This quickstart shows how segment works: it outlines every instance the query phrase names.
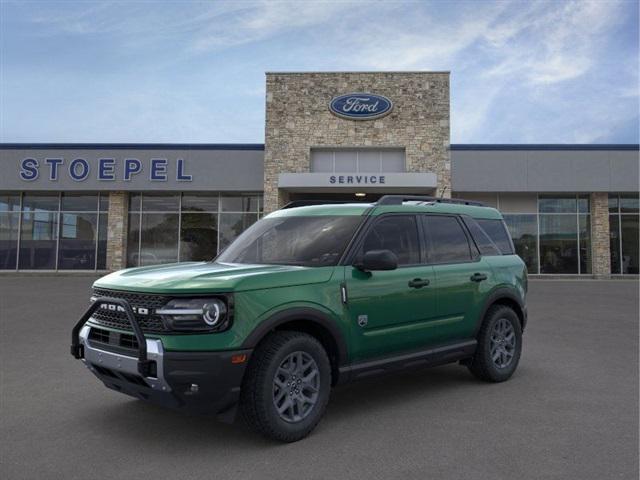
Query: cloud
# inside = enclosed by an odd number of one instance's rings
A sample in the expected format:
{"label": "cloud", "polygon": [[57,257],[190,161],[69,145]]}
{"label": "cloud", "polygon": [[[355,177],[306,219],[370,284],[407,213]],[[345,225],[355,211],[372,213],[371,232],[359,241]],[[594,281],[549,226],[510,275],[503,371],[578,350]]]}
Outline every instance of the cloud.
{"label": "cloud", "polygon": [[[28,64],[29,53],[13,55],[19,68],[3,59],[5,99],[34,96],[7,85],[20,85],[29,77],[31,91],[42,90],[40,78],[45,78],[59,93],[72,94],[74,88],[88,91],[83,107],[101,113],[107,107],[97,86],[103,78],[119,86],[121,95],[106,95],[110,115],[119,121],[102,125],[96,135],[138,135],[140,141],[168,140],[173,135],[186,141],[208,141],[240,138],[247,140],[248,127],[241,117],[251,118],[251,132],[262,132],[264,81],[261,72],[268,70],[448,70],[452,71],[452,138],[454,142],[582,141],[616,137],[616,126],[637,122],[638,88],[637,2],[616,1],[368,2],[262,1],[149,3],[145,2],[11,3],[11,18],[24,22],[15,27],[21,37],[13,45],[20,49],[31,40],[38,45],[51,45],[51,55]],[[73,136],[91,127],[71,118],[64,121]],[[20,101],[10,101],[14,118],[20,116]],[[41,95],[34,109],[56,102]],[[164,117],[163,122],[139,121],[148,111],[153,118]],[[66,69],[71,79],[61,79],[54,73]],[[135,124],[126,132],[116,125]],[[129,103],[135,105],[138,114],[132,117]],[[236,117],[223,114],[221,108],[227,108]],[[155,86],[144,91],[152,77]],[[70,117],[79,113],[65,108]],[[81,71],[83,82],[74,80]]]}

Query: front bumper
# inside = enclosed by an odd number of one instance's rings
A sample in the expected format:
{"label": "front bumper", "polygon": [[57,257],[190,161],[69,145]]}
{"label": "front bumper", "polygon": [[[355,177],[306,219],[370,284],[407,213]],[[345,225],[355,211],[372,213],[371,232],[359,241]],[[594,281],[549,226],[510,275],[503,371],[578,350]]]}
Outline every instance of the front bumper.
{"label": "front bumper", "polygon": [[253,350],[216,351],[210,352],[185,352],[165,351],[161,340],[145,338],[131,314],[131,321],[138,344],[137,349],[124,350],[90,336],[91,328],[105,329],[86,323],[95,309],[91,307],[78,323],[72,335],[72,355],[81,359],[87,368],[109,388],[134,397],[167,407],[187,410],[191,412],[220,414],[223,420],[232,420],[239,397],[243,375]]}
{"label": "front bumper", "polygon": [[80,341],[84,354],[82,360],[89,370],[94,374],[109,388],[134,397],[167,407],[183,409],[198,413],[224,413],[235,406],[239,398],[241,384],[245,369],[251,354],[251,350],[208,352],[165,352],[160,340],[146,339],[148,360],[154,365],[149,376],[142,376],[138,371],[138,361],[137,357],[107,350],[108,346],[100,344],[89,339],[90,325],[85,325],[80,332]]}

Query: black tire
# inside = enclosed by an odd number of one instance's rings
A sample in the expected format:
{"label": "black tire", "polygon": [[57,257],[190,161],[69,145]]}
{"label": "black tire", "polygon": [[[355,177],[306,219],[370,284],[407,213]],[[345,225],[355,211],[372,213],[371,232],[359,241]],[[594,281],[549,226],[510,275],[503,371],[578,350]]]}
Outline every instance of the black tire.
{"label": "black tire", "polygon": [[[518,365],[522,349],[522,331],[518,315],[510,307],[503,305],[495,305],[489,309],[482,324],[477,338],[478,342],[477,349],[468,367],[472,374],[483,381],[492,382],[502,382],[509,379],[515,371]],[[511,358],[509,356],[509,348],[507,344],[506,336],[497,334],[501,330],[513,333],[514,341]],[[497,361],[494,356],[498,356]]]}
{"label": "black tire", "polygon": [[[307,436],[316,426],[324,414],[329,398],[332,383],[330,362],[326,351],[317,339],[305,333],[293,331],[279,331],[270,334],[261,342],[255,350],[243,381],[240,399],[241,414],[247,424],[256,431],[269,438],[284,442],[295,442]],[[317,369],[317,373],[315,403],[311,405],[301,414],[299,405],[281,414],[276,407],[276,393],[281,394],[280,388],[275,383],[277,373],[282,374],[281,366],[291,358],[296,358],[301,352],[307,360],[311,358],[315,364],[310,368]],[[297,410],[302,418],[285,420],[283,416]],[[290,401],[286,395],[299,395],[286,390],[284,401]]]}

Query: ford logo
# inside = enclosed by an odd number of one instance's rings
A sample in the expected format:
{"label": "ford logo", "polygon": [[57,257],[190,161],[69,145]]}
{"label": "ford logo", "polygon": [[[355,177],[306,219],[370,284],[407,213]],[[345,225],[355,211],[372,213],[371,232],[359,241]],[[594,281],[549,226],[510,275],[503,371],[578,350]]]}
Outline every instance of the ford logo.
{"label": "ford logo", "polygon": [[384,96],[367,93],[348,93],[350,94],[341,95],[333,98],[329,104],[329,108],[331,112],[339,117],[356,120],[368,120],[382,117],[390,113],[393,107],[391,100]]}

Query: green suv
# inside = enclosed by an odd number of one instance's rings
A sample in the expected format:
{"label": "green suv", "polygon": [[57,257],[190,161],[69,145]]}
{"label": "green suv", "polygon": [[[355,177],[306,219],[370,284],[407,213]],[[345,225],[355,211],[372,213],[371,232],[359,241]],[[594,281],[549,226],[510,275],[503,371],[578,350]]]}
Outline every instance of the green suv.
{"label": "green suv", "polygon": [[250,426],[267,436],[282,441],[296,441],[308,435],[324,414],[332,386],[377,373],[456,362],[467,366],[474,376],[493,383],[507,380],[518,366],[527,316],[525,301],[527,278],[525,263],[517,256],[500,212],[475,202],[389,195],[372,204],[293,205],[268,215],[250,227],[212,262],[193,262],[133,268],[109,274],[94,283],[90,307],[73,329],[71,352],[110,389],[170,407],[216,413],[221,419],[232,422],[238,408]]}

